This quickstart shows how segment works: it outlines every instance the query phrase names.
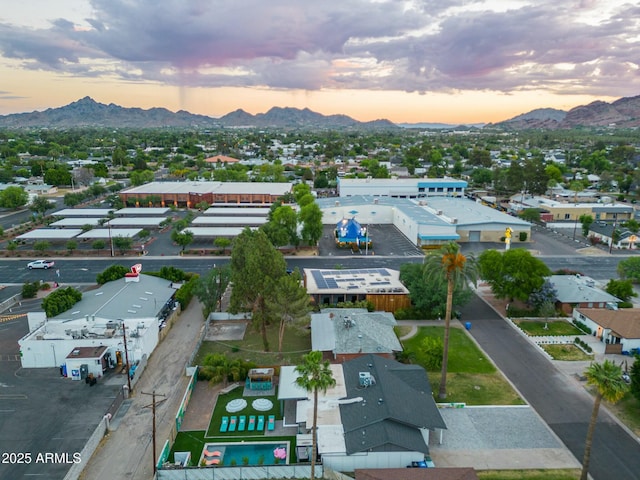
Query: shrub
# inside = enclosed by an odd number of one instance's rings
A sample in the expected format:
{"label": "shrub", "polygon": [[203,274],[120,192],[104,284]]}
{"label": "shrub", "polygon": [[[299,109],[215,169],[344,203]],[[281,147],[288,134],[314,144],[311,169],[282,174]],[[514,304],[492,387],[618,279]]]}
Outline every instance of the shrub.
{"label": "shrub", "polygon": [[525,242],[526,241],[528,236],[527,232],[522,231],[520,232],[519,233],[519,239],[521,242]]}
{"label": "shrub", "polygon": [[31,298],[35,298],[39,289],[39,281],[34,281],[36,282],[30,282],[23,284],[22,291],[22,298],[25,299]]}
{"label": "shrub", "polygon": [[54,317],[59,314],[70,309],[74,304],[81,300],[82,296],[81,292],[72,287],[69,287],[57,290],[48,295],[42,302],[42,307],[48,317]]}
{"label": "shrub", "polygon": [[92,248],[96,250],[100,250],[105,248],[106,247],[106,243],[105,240],[99,239],[92,241]]}
{"label": "shrub", "polygon": [[436,371],[440,369],[442,365],[442,360],[444,348],[443,341],[441,338],[431,337],[425,337],[421,344],[421,350],[419,354],[421,362],[428,371]]}
{"label": "shrub", "polygon": [[111,281],[117,280],[125,277],[125,274],[131,271],[125,267],[121,265],[112,265],[96,276],[96,282],[101,285]]}
{"label": "shrub", "polygon": [[36,241],[33,246],[34,250],[41,252],[47,250],[51,247],[51,243],[49,241],[43,240],[39,240],[41,241]]}
{"label": "shrub", "polygon": [[190,280],[183,284],[177,291],[175,295],[175,299],[180,303],[182,309],[184,310],[189,304],[194,295],[193,291],[198,280],[200,276],[196,275],[193,275]]}

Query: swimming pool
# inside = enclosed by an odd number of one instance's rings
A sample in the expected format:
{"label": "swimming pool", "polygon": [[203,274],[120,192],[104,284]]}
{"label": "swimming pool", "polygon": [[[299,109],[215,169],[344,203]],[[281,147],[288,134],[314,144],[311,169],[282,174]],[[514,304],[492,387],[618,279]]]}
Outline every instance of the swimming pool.
{"label": "swimming pool", "polygon": [[[224,443],[206,443],[204,447],[200,463],[204,460],[205,464],[210,465],[228,466],[259,465],[272,465],[277,463],[274,454],[274,450],[281,448],[286,449],[286,458],[277,462],[281,464],[289,464],[290,441],[281,441],[279,442],[246,442]],[[207,455],[207,453],[211,454],[215,453],[217,455]]]}

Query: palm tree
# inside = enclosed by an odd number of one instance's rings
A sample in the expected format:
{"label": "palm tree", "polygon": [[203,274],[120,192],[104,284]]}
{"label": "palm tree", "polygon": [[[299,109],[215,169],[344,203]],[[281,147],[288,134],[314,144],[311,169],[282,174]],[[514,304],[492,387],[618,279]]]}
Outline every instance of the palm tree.
{"label": "palm tree", "polygon": [[622,368],[609,360],[606,360],[602,363],[592,363],[585,372],[587,380],[587,384],[595,386],[596,390],[594,405],[587,433],[582,470],[580,480],[587,480],[593,436],[601,402],[603,398],[610,403],[615,403],[623,398],[629,387],[622,378]]}
{"label": "palm tree", "polygon": [[336,381],[331,370],[329,361],[322,361],[322,353],[319,351],[312,351],[303,356],[303,363],[294,369],[299,375],[296,380],[296,384],[304,389],[308,392],[313,392],[313,396],[314,406],[313,410],[312,443],[311,473],[310,478],[314,480],[317,451],[317,424],[318,394],[319,390],[326,394],[327,389],[336,385]]}
{"label": "palm tree", "polygon": [[446,281],[447,289],[445,320],[445,331],[443,345],[443,355],[442,366],[438,397],[442,399],[446,398],[446,383],[451,315],[453,302],[453,295],[456,288],[467,288],[469,282],[476,283],[478,274],[478,268],[474,257],[470,254],[466,256],[461,253],[459,245],[454,242],[449,242],[438,250],[431,253],[425,258],[424,267],[425,280]]}

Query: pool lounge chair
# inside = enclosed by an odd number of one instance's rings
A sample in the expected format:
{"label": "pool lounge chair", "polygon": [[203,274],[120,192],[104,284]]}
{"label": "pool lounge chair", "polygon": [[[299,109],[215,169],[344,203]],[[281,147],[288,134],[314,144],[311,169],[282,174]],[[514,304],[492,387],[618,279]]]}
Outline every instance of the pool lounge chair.
{"label": "pool lounge chair", "polygon": [[250,431],[254,431],[255,429],[256,424],[255,423],[256,418],[254,415],[250,415],[252,416],[249,416],[249,421],[247,430]]}
{"label": "pool lounge chair", "polygon": [[272,431],[275,429],[275,415],[269,415],[268,417],[267,430]]}
{"label": "pool lounge chair", "polygon": [[245,417],[244,415],[239,417],[238,427],[238,431],[243,431],[245,430],[246,422],[246,415]]}
{"label": "pool lounge chair", "polygon": [[229,422],[229,418],[227,416],[223,416],[221,421],[220,432],[223,433],[227,432]]}
{"label": "pool lounge chair", "polygon": [[264,429],[264,423],[265,419],[263,415],[259,415],[261,416],[258,416],[257,425],[257,430],[259,431],[263,431]]}
{"label": "pool lounge chair", "polygon": [[230,421],[230,423],[228,429],[229,432],[233,432],[236,431],[237,423],[237,417],[235,416],[231,416]]}

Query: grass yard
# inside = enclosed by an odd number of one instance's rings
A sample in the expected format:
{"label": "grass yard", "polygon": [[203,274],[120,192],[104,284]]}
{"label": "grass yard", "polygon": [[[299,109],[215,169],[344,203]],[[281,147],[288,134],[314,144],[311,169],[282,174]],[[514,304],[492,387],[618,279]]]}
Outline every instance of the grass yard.
{"label": "grass yard", "polygon": [[284,335],[282,356],[277,352],[278,346],[277,325],[270,325],[267,335],[271,352],[265,352],[261,334],[253,326],[248,326],[243,340],[218,342],[214,341],[204,341],[194,359],[194,365],[200,364],[206,355],[212,353],[221,353],[232,359],[238,358],[255,362],[258,366],[273,365],[297,365],[301,363],[303,354],[310,352],[311,346],[310,329],[287,328]]}
{"label": "grass yard", "polygon": [[[452,327],[450,331],[449,356],[447,380],[447,397],[444,402],[463,402],[469,405],[521,405],[526,403],[517,394],[496,368],[478,348],[463,329]],[[409,352],[419,351],[423,339],[427,337],[437,337],[442,338],[444,334],[444,327],[435,326],[419,327],[417,335],[402,342],[404,347]],[[428,371],[428,376],[433,390],[437,393],[441,371]]]}
{"label": "grass yard", "polygon": [[[208,441],[214,441],[226,440],[230,437],[235,437],[250,438],[254,440],[260,439],[264,439],[264,431],[255,431],[251,432],[246,430],[240,431],[222,433],[219,431],[221,422],[223,416],[229,417],[233,415],[238,417],[244,415],[248,419],[250,415],[261,415],[265,416],[265,429],[267,415],[275,415],[277,419],[281,419],[280,403],[275,396],[244,397],[247,402],[247,407],[240,412],[232,413],[227,412],[225,408],[228,403],[235,399],[243,398],[243,386],[241,386],[226,394],[218,396],[206,435]],[[271,400],[274,406],[270,411],[261,411],[255,410],[252,406],[252,401],[259,398],[263,398]]]}
{"label": "grass yard", "polygon": [[608,409],[612,411],[627,427],[633,431],[636,436],[640,436],[640,401],[635,398],[631,393],[627,393],[623,399],[616,404],[612,404],[605,402]]}
{"label": "grass yard", "polygon": [[476,471],[477,475],[480,480],[546,480],[550,479],[557,480],[576,480],[580,478],[581,471],[578,469],[558,469],[554,470],[496,470]]}
{"label": "grass yard", "polygon": [[588,361],[594,359],[594,355],[589,355],[573,344],[544,344],[540,346],[555,360],[566,361]]}
{"label": "grass yard", "polygon": [[[514,323],[519,326],[522,330],[530,336],[574,336],[585,335],[582,331],[566,320],[523,320],[513,319]],[[544,328],[546,324],[547,329]]]}

